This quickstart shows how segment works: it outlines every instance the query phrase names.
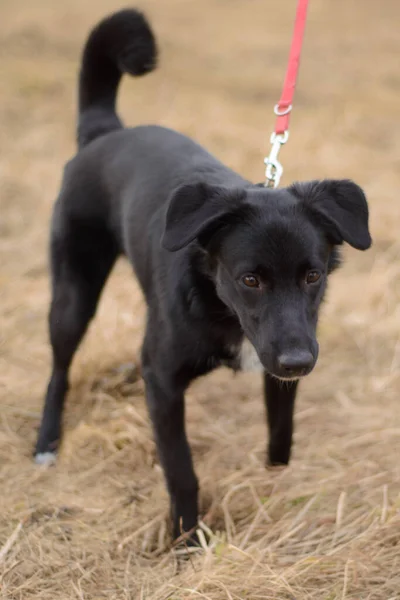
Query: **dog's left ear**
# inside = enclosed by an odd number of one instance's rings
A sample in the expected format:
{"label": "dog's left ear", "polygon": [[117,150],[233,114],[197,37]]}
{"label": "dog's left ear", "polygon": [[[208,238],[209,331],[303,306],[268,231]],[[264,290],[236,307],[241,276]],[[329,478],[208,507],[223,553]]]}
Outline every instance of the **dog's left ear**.
{"label": "dog's left ear", "polygon": [[230,224],[239,217],[238,213],[243,206],[244,191],[240,190],[235,190],[216,185],[209,185],[205,183],[181,185],[171,196],[166,216],[165,229],[162,241],[162,247],[172,252],[182,249],[197,238],[203,246],[218,229]]}
{"label": "dog's left ear", "polygon": [[297,196],[319,221],[329,237],[334,244],[340,244],[344,241],[359,250],[365,250],[369,248],[372,242],[368,225],[369,214],[367,201],[363,190],[356,184],[350,180],[324,180],[302,183],[296,183],[288,189]]}

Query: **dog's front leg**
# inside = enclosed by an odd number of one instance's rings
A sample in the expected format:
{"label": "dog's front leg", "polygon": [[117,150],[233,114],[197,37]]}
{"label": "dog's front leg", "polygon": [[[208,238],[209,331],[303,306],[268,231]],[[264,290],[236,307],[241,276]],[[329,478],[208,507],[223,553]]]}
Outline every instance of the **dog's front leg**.
{"label": "dog's front leg", "polygon": [[185,431],[184,412],[184,391],[175,379],[164,375],[161,377],[148,365],[142,370],[146,385],[146,396],[150,415],[154,429],[156,442],[160,460],[162,465],[170,497],[174,539],[196,527],[198,516],[198,483],[193,467],[190,450]]}
{"label": "dog's front leg", "polygon": [[265,401],[267,413],[267,418],[269,430],[268,463],[271,465],[286,465],[289,463],[291,451],[293,430],[293,421],[294,405],[298,382],[296,381],[280,381],[266,373],[264,377]]}

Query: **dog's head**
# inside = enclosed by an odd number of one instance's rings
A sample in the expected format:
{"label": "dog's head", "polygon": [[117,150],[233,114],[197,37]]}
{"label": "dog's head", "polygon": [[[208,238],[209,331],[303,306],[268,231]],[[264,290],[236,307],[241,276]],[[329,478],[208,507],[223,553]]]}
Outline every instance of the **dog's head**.
{"label": "dog's head", "polygon": [[325,180],[294,184],[286,189],[271,190],[255,186],[244,189],[231,189],[202,183],[182,186],[172,195],[167,214],[163,245],[169,251],[178,251],[196,240],[208,255],[217,294],[238,318],[245,335],[254,346],[264,368],[271,374],[281,379],[293,379],[308,374],[316,363],[318,352],[316,333],[319,308],[326,288],[328,274],[338,265],[338,246],[345,242],[357,249],[364,250],[370,247],[371,241],[368,226],[368,205],[364,194],[359,186],[348,180]]}

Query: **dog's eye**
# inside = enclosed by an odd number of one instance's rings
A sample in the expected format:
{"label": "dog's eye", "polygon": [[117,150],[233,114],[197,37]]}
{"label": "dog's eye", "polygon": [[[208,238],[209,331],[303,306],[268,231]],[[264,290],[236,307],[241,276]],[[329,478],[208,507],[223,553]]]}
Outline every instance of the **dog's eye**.
{"label": "dog's eye", "polygon": [[260,281],[258,277],[252,274],[249,274],[242,277],[242,281],[245,286],[252,288],[256,288],[260,287]]}
{"label": "dog's eye", "polygon": [[321,275],[321,274],[319,271],[315,270],[311,270],[310,272],[309,270],[306,276],[306,282],[307,284],[311,284],[315,283],[320,279]]}

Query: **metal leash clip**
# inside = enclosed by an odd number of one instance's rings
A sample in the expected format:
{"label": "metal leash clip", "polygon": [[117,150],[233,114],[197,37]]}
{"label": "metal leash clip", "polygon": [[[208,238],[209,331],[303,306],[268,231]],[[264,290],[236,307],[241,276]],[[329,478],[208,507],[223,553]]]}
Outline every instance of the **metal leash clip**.
{"label": "metal leash clip", "polygon": [[289,137],[289,133],[287,129],[283,134],[272,133],[270,140],[272,147],[269,156],[264,158],[264,162],[266,166],[265,175],[266,178],[265,187],[271,187],[275,188],[278,187],[283,171],[283,168],[281,164],[278,160],[278,155],[282,145],[286,143]]}

